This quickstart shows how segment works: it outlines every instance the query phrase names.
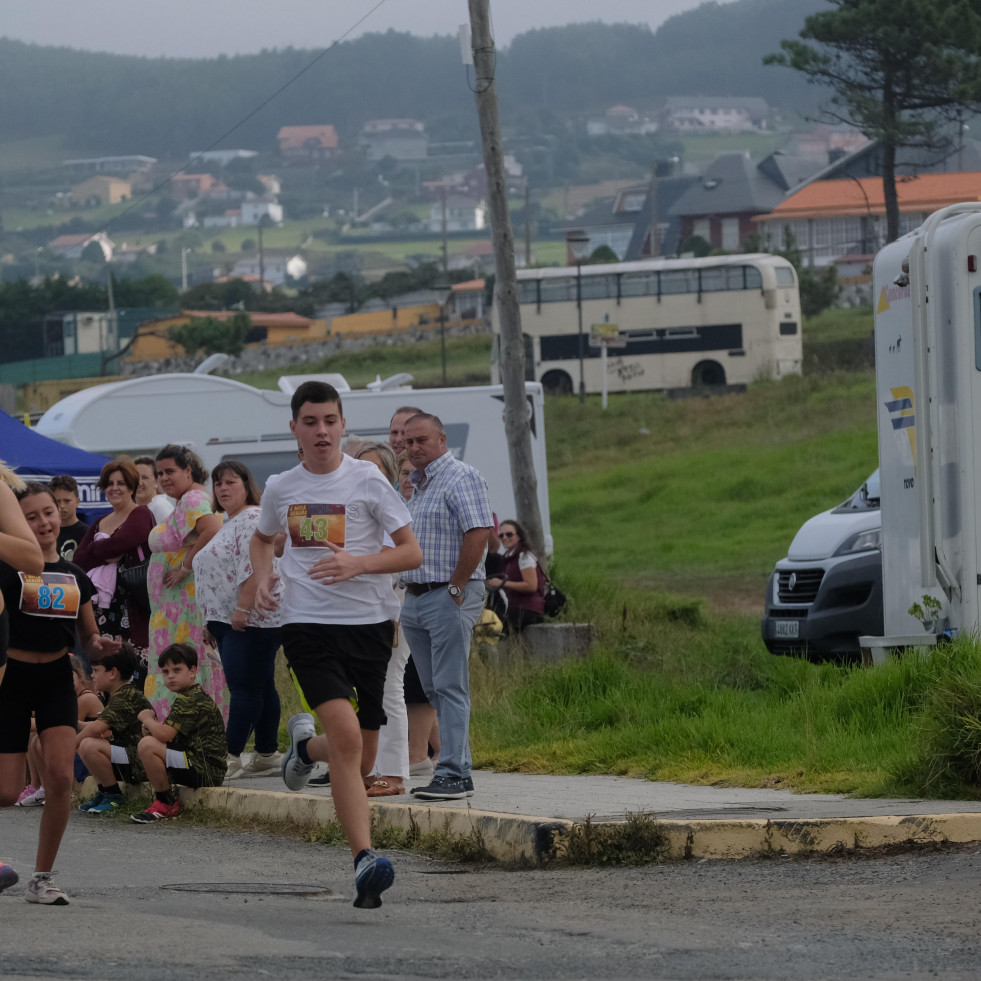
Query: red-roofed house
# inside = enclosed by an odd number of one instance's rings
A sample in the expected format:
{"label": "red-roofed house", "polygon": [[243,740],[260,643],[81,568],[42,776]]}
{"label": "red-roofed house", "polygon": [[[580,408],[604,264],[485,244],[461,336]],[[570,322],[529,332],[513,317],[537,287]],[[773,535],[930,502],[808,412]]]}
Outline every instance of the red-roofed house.
{"label": "red-roofed house", "polygon": [[278,131],[277,138],[281,155],[289,164],[306,165],[314,165],[334,158],[338,152],[338,137],[335,129],[332,125],[284,126]]}
{"label": "red-roofed house", "polygon": [[111,260],[113,255],[114,243],[102,232],[82,234],[67,234],[59,236],[47,243],[46,249],[57,256],[69,259],[79,259],[87,246],[95,242],[100,247],[107,262]]}
{"label": "red-roofed house", "polygon": [[[785,228],[789,226],[806,265],[826,266],[846,256],[874,254],[884,243],[886,223],[882,180],[879,176],[870,178],[815,181],[789,196],[769,213],[755,218],[764,236],[777,246],[783,245]],[[981,171],[958,173],[938,173],[899,177],[897,184],[901,235],[919,226],[929,214],[948,205],[966,201],[981,201]]]}

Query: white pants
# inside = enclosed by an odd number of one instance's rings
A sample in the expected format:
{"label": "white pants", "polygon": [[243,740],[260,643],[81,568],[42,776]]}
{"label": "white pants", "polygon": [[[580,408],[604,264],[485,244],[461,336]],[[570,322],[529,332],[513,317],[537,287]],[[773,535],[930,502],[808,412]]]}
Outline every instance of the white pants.
{"label": "white pants", "polygon": [[387,671],[383,696],[383,707],[388,721],[380,727],[377,753],[372,775],[399,777],[406,783],[409,779],[408,727],[403,683],[405,669],[409,654],[409,647],[402,629],[398,624],[398,644],[394,647]]}

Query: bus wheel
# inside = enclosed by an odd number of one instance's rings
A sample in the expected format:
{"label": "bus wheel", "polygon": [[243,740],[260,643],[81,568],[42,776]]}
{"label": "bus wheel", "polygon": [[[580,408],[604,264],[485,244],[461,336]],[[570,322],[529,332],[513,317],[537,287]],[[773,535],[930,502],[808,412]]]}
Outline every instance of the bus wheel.
{"label": "bus wheel", "polygon": [[715,386],[724,386],[726,382],[725,371],[721,365],[713,361],[704,361],[697,364],[692,371],[692,387]]}
{"label": "bus wheel", "polygon": [[566,372],[559,370],[546,371],[541,380],[544,390],[548,394],[567,395],[571,395],[573,391],[572,379]]}

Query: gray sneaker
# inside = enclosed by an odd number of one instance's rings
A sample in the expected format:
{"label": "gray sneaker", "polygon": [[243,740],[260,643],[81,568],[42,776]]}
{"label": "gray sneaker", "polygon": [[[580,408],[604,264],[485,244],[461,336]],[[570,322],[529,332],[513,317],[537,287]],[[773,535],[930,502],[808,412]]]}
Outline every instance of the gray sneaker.
{"label": "gray sneaker", "polygon": [[287,727],[290,743],[282,759],[281,770],[283,781],[289,789],[296,791],[302,790],[306,785],[314,768],[314,764],[304,764],[297,753],[297,744],[316,736],[315,721],[310,713],[297,713],[288,720]]}
{"label": "gray sneaker", "polygon": [[272,776],[281,772],[283,757],[278,751],[270,754],[255,753],[250,760],[241,767],[240,776],[246,777],[253,776]]}
{"label": "gray sneaker", "polygon": [[35,872],[29,879],[25,896],[26,902],[49,905],[69,905],[69,900],[66,894],[55,886],[52,880],[53,872]]}
{"label": "gray sneaker", "polygon": [[472,781],[468,782],[468,778],[457,778],[448,776],[436,775],[428,786],[413,788],[411,792],[416,798],[430,800],[444,800],[463,799],[472,794]]}

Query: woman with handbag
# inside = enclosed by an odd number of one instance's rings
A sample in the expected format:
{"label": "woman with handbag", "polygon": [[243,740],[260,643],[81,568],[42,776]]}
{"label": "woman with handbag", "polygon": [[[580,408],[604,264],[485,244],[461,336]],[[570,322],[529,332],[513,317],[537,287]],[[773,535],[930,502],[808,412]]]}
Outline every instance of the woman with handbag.
{"label": "woman with handbag", "polygon": [[145,587],[147,562],[150,556],[148,537],[156,521],[147,506],[137,505],[134,499],[139,483],[139,474],[134,465],[123,458],[107,463],[101,473],[98,485],[112,508],[111,512],[91,524],[77,547],[73,561],[87,573],[97,589],[94,605],[97,624],[101,633],[132,644],[141,659],[140,679],[145,676],[146,653],[148,645],[149,606]]}
{"label": "woman with handbag", "polygon": [[167,688],[157,662],[158,656],[172,643],[188,643],[196,649],[199,660],[197,680],[204,692],[216,702],[227,724],[229,697],[219,653],[206,636],[206,627],[197,606],[193,558],[218,532],[223,519],[213,512],[210,495],[204,486],[210,475],[195,453],[181,444],[167,444],[155,455],[160,490],[177,502],[171,514],[150,532],[149,543],[152,555],[148,571],[148,582],[151,604],[148,668],[144,691],[158,717],[167,717],[176,694]]}
{"label": "woman with handbag", "polygon": [[519,634],[527,625],[542,623],[544,619],[544,598],[546,578],[539,559],[526,543],[524,531],[516,521],[508,520],[500,524],[500,538],[504,549],[500,574],[488,579],[488,586],[502,589],[506,595],[508,603],[505,618],[506,634]]}

